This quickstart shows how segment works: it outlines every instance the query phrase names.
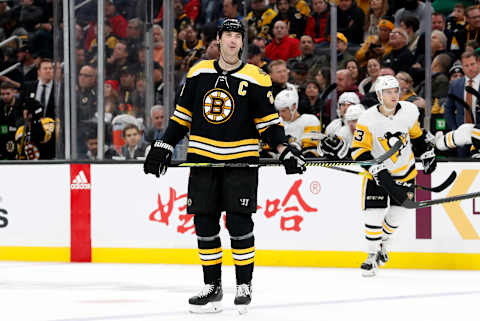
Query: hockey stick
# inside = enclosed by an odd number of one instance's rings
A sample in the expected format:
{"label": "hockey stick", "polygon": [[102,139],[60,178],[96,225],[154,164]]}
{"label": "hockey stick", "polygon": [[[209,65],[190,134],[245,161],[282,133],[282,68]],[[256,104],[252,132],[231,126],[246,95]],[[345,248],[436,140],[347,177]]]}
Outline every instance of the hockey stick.
{"label": "hockey stick", "polygon": [[410,209],[414,209],[430,207],[434,205],[436,205],[451,202],[457,202],[463,200],[475,198],[480,197],[480,192],[476,192],[472,193],[454,196],[442,198],[430,200],[421,201],[417,202],[410,200],[406,200],[402,205],[402,206]]}
{"label": "hockey stick", "polygon": [[[416,184],[414,186],[416,189],[434,192],[437,193],[443,191],[453,183],[457,176],[457,172],[453,171],[452,172],[447,178],[444,182],[437,186],[433,187],[428,187]],[[360,175],[362,176],[366,174],[365,172],[361,172],[345,168],[337,167],[333,166],[328,168],[332,169],[353,174]]]}
{"label": "hockey stick", "polygon": [[[462,99],[457,96],[453,94],[448,94],[447,96],[453,100],[456,101],[465,108],[472,118],[473,121],[474,117],[473,119],[473,113],[470,106]],[[472,87],[467,86],[465,89],[467,91],[468,91],[467,89],[468,87],[474,90]]]}
{"label": "hockey stick", "polygon": [[324,92],[320,97],[320,101],[324,102],[325,100],[331,92],[337,88],[337,84],[336,83],[332,83],[326,88]]}
{"label": "hockey stick", "polygon": [[[372,160],[364,161],[330,161],[314,160],[310,160],[305,163],[306,166],[315,166],[326,167],[343,166],[354,165],[365,166],[378,164],[383,162],[388,159],[396,153],[403,145],[402,140],[398,140],[388,151],[377,158]],[[283,165],[279,162],[269,163],[255,164],[243,163],[212,163],[208,162],[200,163],[189,163],[185,162],[177,165],[177,166],[182,167],[215,167],[219,168],[246,167],[274,166],[278,166]]]}

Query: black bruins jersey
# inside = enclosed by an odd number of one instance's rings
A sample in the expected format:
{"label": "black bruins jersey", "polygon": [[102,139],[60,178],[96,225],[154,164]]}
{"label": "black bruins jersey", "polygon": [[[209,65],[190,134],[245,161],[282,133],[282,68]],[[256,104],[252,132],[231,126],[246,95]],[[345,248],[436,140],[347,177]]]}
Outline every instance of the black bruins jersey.
{"label": "black bruins jersey", "polygon": [[267,141],[272,147],[287,141],[278,114],[275,109],[270,76],[256,66],[249,64],[243,64],[234,70],[225,71],[220,68],[217,61],[211,60],[202,60],[190,69],[176,105],[176,109],[170,120],[169,125],[162,140],[174,146],[190,130],[187,160],[193,162],[244,162],[253,163],[258,162],[259,154],[259,139]]}

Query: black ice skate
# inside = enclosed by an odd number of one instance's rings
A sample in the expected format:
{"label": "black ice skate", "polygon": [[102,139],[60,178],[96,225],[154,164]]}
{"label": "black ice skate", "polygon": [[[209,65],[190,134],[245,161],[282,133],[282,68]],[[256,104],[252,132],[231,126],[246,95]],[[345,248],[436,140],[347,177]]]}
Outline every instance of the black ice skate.
{"label": "black ice skate", "polygon": [[247,308],[251,301],[251,291],[252,293],[251,283],[245,284],[245,283],[236,286],[236,294],[235,296],[234,303],[237,309],[240,314],[243,314],[247,312]]}
{"label": "black ice skate", "polygon": [[376,275],[376,272],[378,268],[378,257],[377,253],[369,253],[367,258],[365,262],[361,264],[362,276],[367,277],[372,277]]}
{"label": "black ice skate", "polygon": [[221,302],[223,295],[221,280],[211,284],[206,284],[198,295],[194,296],[189,299],[190,308],[190,312],[195,313],[216,313],[222,311]]}
{"label": "black ice skate", "polygon": [[386,245],[381,244],[380,249],[380,251],[376,254],[378,255],[377,260],[378,265],[383,266],[388,262],[389,258],[387,250],[385,246]]}

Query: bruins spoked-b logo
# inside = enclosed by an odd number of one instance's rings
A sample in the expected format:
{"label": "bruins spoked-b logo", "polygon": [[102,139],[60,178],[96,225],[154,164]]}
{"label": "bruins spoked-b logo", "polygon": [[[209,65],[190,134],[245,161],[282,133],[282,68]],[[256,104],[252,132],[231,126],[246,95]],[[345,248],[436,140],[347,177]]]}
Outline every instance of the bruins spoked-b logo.
{"label": "bruins spoked-b logo", "polygon": [[225,90],[217,88],[214,88],[206,93],[203,100],[203,114],[206,120],[213,124],[221,124],[227,121],[233,115],[234,109],[234,103],[233,98],[230,93]]}

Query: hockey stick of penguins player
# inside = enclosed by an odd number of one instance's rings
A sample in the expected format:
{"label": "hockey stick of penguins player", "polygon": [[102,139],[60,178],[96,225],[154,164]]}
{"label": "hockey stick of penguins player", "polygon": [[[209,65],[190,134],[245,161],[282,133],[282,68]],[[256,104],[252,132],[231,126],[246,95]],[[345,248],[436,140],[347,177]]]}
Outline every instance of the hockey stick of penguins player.
{"label": "hockey stick of penguins player", "polygon": [[[471,108],[464,100],[453,94],[448,94],[447,96],[453,100],[456,101],[465,108],[470,115],[472,120],[474,119],[473,116],[473,114]],[[468,86],[464,89],[468,92],[467,88],[470,88],[476,92],[472,87]],[[480,98],[476,98],[479,99],[480,99]],[[478,95],[478,92],[477,93]]]}
{"label": "hockey stick of penguins player", "polygon": [[[381,155],[377,158],[372,160],[366,161],[332,161],[310,160],[305,163],[306,166],[313,166],[328,167],[337,166],[360,165],[358,166],[367,165],[373,165],[381,163],[388,159],[396,153],[403,145],[402,140],[397,140],[397,142],[385,153]],[[218,167],[222,168],[229,167],[250,167],[273,166],[281,166],[282,164],[275,160],[275,162],[273,163],[251,164],[247,163],[181,163],[176,166],[183,167]]]}
{"label": "hockey stick of penguins player", "polygon": [[[451,185],[455,180],[457,176],[457,175],[456,171],[452,171],[451,173],[444,182],[437,186],[433,187],[428,187],[416,184],[414,185],[416,189],[434,192],[436,193],[441,192]],[[340,167],[336,167],[332,166],[333,167],[328,167],[328,168],[353,174],[364,176],[367,173]]]}
{"label": "hockey stick of penguins player", "polygon": [[406,200],[401,206],[412,209],[424,208],[429,207],[440,204],[452,202],[457,202],[463,200],[475,198],[480,197],[480,192],[473,192],[475,193],[471,193],[454,196],[436,199],[416,202],[411,200]]}

